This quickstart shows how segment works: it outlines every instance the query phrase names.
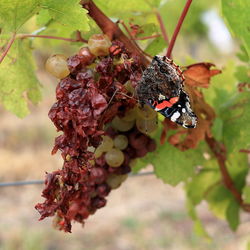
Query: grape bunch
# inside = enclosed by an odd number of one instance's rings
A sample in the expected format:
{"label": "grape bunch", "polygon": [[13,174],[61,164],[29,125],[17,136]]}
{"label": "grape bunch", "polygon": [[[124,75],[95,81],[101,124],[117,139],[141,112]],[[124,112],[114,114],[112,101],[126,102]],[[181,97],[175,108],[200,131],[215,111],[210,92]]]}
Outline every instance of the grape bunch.
{"label": "grape bunch", "polygon": [[40,214],[42,219],[49,216],[54,216],[54,226],[67,232],[71,232],[71,222],[76,221],[83,224],[88,217],[106,204],[106,197],[112,189],[118,188],[127,177],[137,158],[142,157],[156,149],[156,142],[148,135],[157,129],[157,113],[148,106],[140,107],[136,99],[135,87],[142,74],[142,67],[138,58],[128,52],[122,43],[116,40],[111,42],[106,35],[98,34],[91,37],[88,42],[88,46],[80,49],[77,54],[66,59],[64,55],[55,55],[49,58],[46,63],[46,70],[61,80],[56,89],[56,102],[49,111],[49,116],[55,126],[62,134],[56,138],[52,154],[54,154],[59,150],[64,160],[62,169],[46,174],[45,185],[42,195],[46,200],[42,203],[37,203],[36,208]]}

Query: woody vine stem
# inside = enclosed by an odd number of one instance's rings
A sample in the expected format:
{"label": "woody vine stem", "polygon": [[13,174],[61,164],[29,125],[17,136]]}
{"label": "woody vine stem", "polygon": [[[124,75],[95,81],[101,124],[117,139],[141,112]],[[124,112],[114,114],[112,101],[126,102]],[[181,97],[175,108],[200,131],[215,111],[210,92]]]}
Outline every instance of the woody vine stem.
{"label": "woody vine stem", "polygon": [[[82,7],[88,10],[89,16],[93,19],[103,32],[109,36],[111,40],[116,39],[120,40],[125,46],[128,50],[139,57],[143,67],[146,68],[149,63],[149,61],[136,44],[134,40],[126,36],[119,27],[118,24],[112,22],[95,4],[92,0],[87,1],[83,0],[81,3]],[[240,191],[238,191],[230,175],[226,166],[226,149],[224,145],[217,141],[214,137],[206,136],[205,140],[211,151],[215,156],[218,162],[220,170],[222,176],[222,180],[225,186],[231,193],[235,199],[244,210],[250,212],[250,204],[244,204]],[[0,57],[0,65],[8,53],[16,39],[21,39],[31,37],[41,38],[54,39],[62,40],[72,42],[80,42],[85,43],[88,41],[81,37],[80,31],[79,33],[78,31],[75,39],[51,36],[36,35],[28,34],[18,34],[14,33],[8,42],[3,49],[3,51]],[[183,10],[177,24],[169,44],[167,51],[166,56],[170,58],[177,38],[182,25],[191,5],[192,0],[187,0]],[[158,11],[156,15],[158,22],[159,22],[162,34],[168,46],[168,38],[165,27]]]}

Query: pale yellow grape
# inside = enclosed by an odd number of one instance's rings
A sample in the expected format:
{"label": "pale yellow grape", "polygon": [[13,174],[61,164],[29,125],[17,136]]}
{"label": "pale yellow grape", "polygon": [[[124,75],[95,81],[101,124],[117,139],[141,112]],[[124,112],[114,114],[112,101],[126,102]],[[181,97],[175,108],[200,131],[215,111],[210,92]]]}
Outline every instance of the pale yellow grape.
{"label": "pale yellow grape", "polygon": [[105,152],[106,152],[113,148],[114,144],[113,139],[111,137],[104,135],[106,136],[102,136],[103,139],[99,147],[101,147],[102,151]]}
{"label": "pale yellow grape", "polygon": [[115,189],[119,187],[127,178],[128,176],[127,174],[123,175],[118,175],[112,174],[107,178],[106,183],[112,188],[110,189]]}
{"label": "pale yellow grape", "polygon": [[94,154],[96,158],[99,158],[104,152],[102,147],[98,146],[95,151]]}
{"label": "pale yellow grape", "polygon": [[88,41],[88,47],[91,53],[96,56],[105,56],[109,54],[109,49],[112,44],[108,36],[104,34],[95,34],[91,36]]}
{"label": "pale yellow grape", "polygon": [[48,58],[45,64],[46,71],[48,72],[57,78],[61,79],[64,78],[70,74],[70,72],[67,65],[67,57],[63,55],[59,54],[57,54]]}
{"label": "pale yellow grape", "polygon": [[112,167],[117,167],[121,166],[121,165],[124,161],[124,155],[122,151],[118,149],[114,148],[112,149],[105,154],[105,160],[108,165]]}
{"label": "pale yellow grape", "polygon": [[146,119],[150,120],[156,117],[157,116],[157,112],[147,105],[142,106],[144,107],[138,106],[137,109],[137,116],[142,119]]}
{"label": "pale yellow grape", "polygon": [[124,135],[117,135],[114,139],[114,146],[119,149],[121,150],[125,149],[128,145],[128,138]]}
{"label": "pale yellow grape", "polygon": [[116,116],[112,121],[111,123],[113,128],[117,129],[119,131],[124,132],[130,130],[134,125],[134,121],[126,121]]}
{"label": "pale yellow grape", "polygon": [[154,132],[157,128],[158,127],[157,120],[156,118],[149,120],[147,118],[147,120],[139,118],[137,118],[136,123],[137,129],[141,132],[145,134],[148,134]]}
{"label": "pale yellow grape", "polygon": [[137,116],[137,108],[135,108],[128,110],[125,114],[125,116],[121,118],[123,121],[127,121],[130,122],[135,120]]}

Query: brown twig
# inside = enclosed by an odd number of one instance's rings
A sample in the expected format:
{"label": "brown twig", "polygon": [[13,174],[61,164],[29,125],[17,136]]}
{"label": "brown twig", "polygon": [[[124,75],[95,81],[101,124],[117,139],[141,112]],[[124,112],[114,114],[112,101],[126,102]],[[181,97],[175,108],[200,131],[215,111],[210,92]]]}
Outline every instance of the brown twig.
{"label": "brown twig", "polygon": [[[240,193],[235,186],[233,181],[227,169],[226,164],[226,151],[224,145],[223,145],[215,140],[213,137],[209,137],[207,135],[205,139],[210,149],[214,154],[217,159],[222,177],[224,185],[231,193],[239,204],[239,205],[243,207],[243,200]],[[245,207],[248,204],[244,204]]]}
{"label": "brown twig", "polygon": [[7,44],[5,49],[1,55],[0,58],[0,64],[1,64],[5,57],[8,53],[14,41],[15,41],[16,33],[14,32],[11,38]]}
{"label": "brown twig", "polygon": [[169,40],[166,30],[163,20],[158,10],[156,8],[154,11],[156,15],[158,22],[159,23],[162,34],[163,37],[166,42],[167,46],[169,44]]}
{"label": "brown twig", "polygon": [[173,35],[169,44],[169,45],[166,55],[169,58],[171,58],[172,51],[177,37],[180,30],[183,22],[185,18],[190,6],[192,2],[192,0],[187,0],[187,1],[184,8],[182,13],[179,19],[176,27],[174,31]]}
{"label": "brown twig", "polygon": [[77,38],[76,39],[60,37],[47,35],[41,35],[25,34],[18,34],[17,36],[16,34],[16,39],[21,39],[30,37],[31,38],[44,38],[49,39],[60,40],[72,42],[80,42],[87,43],[87,40],[83,39],[79,34],[77,34]]}
{"label": "brown twig", "polygon": [[118,25],[111,21],[95,4],[92,0],[87,1],[85,0],[81,3],[83,7],[84,8],[88,10],[88,12],[89,16],[93,19],[103,32],[104,33],[108,35],[111,40],[116,39],[120,40],[130,52],[138,56],[143,66],[146,67],[149,63],[148,59],[146,58],[137,46],[135,46],[134,42],[127,37],[118,26]]}

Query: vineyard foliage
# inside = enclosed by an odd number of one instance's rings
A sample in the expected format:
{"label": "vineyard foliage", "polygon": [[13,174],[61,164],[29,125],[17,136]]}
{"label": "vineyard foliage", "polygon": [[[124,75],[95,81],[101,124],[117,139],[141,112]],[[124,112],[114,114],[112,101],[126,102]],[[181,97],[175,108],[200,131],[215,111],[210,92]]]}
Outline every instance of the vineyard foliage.
{"label": "vineyard foliage", "polygon": [[[181,52],[173,49],[173,59],[186,70],[186,78],[194,78],[198,83],[193,88],[203,96],[200,104],[212,116],[207,125],[201,116],[202,121],[210,128],[205,132],[197,126],[195,135],[188,131],[190,138],[186,139],[175,129],[167,129],[165,143],[162,143],[162,131],[168,128],[160,115],[158,130],[150,136],[157,141],[157,149],[138,160],[132,171],[137,172],[148,164],[153,164],[156,176],[166,183],[174,186],[180,183],[184,183],[189,214],[194,221],[194,229],[199,235],[207,236],[199,217],[196,213],[196,206],[205,200],[211,210],[218,218],[227,220],[232,230],[236,230],[240,222],[240,211],[249,212],[250,192],[250,187],[247,179],[249,167],[250,131],[250,57],[250,0],[221,0],[219,6],[217,1],[194,1],[189,10],[175,45]],[[62,52],[67,45],[67,51],[76,51],[84,45],[82,40],[87,40],[94,34],[103,33],[95,21],[87,14],[88,10],[80,5],[78,0],[64,0],[59,2],[55,0],[6,0],[0,2],[0,56],[1,60],[0,69],[0,101],[4,108],[21,118],[29,114],[29,105],[38,104],[42,97],[41,92],[42,85],[36,77],[37,66],[33,55],[35,51]],[[124,0],[110,1],[94,0],[95,4],[114,22],[121,20],[128,25],[134,25],[130,32],[136,32],[137,43],[148,55],[166,54],[167,43],[163,36],[157,15],[162,17],[169,39],[173,33],[178,19],[186,1],[138,0]],[[208,36],[208,29],[201,16],[212,10],[216,10],[225,22],[237,46],[235,53],[229,61],[218,59],[219,52],[210,44]],[[212,50],[214,60],[209,62],[217,66],[200,66],[205,73],[200,77],[192,74],[187,65],[201,62],[207,62],[207,58],[211,58],[207,51],[199,45],[199,40]],[[68,38],[70,40],[46,39],[38,36],[47,36]],[[196,54],[190,52],[197,48],[190,48],[195,45],[200,52],[197,60]],[[188,140],[196,140],[195,145],[184,147],[188,145]],[[138,39],[159,34],[161,35],[145,40]],[[120,23],[119,25],[126,35],[126,30]],[[211,72],[217,68],[216,74]],[[206,81],[206,87],[201,85]],[[35,36],[29,38],[27,34]],[[204,58],[200,56],[204,52]]]}

